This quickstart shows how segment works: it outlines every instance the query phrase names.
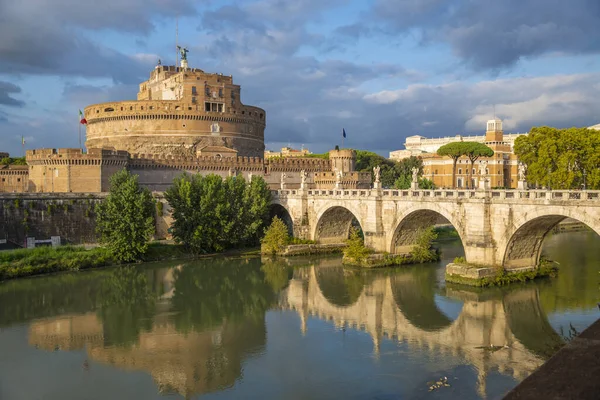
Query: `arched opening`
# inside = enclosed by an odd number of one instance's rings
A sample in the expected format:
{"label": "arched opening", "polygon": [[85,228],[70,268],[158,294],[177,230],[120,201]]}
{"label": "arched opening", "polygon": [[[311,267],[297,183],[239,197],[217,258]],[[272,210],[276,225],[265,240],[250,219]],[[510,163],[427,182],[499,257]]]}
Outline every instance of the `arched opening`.
{"label": "arched opening", "polygon": [[362,233],[362,229],[357,219],[351,211],[343,207],[336,206],[329,209],[322,215],[317,224],[314,239],[320,243],[344,243],[345,240],[348,239],[351,231],[351,227],[353,227]]}
{"label": "arched opening", "polygon": [[113,112],[114,110],[114,108],[112,107],[108,107],[104,109],[104,112]]}
{"label": "arched opening", "polygon": [[315,274],[318,286],[323,296],[332,304],[339,307],[347,307],[353,305],[359,298],[366,283],[364,275],[360,271],[353,269],[347,269],[339,266],[337,267],[315,267]]}
{"label": "arched opening", "polygon": [[[390,247],[390,253],[395,254],[409,254],[417,242],[421,231],[432,226],[436,227],[438,231],[438,239],[461,239],[460,234],[454,225],[446,218],[441,214],[435,211],[426,209],[422,209],[411,212],[401,220],[395,230]],[[460,252],[464,255],[464,250]]]}
{"label": "arched opening", "polygon": [[427,331],[436,331],[444,328],[450,325],[454,321],[448,315],[441,311],[436,302],[436,276],[437,270],[434,268],[416,268],[406,268],[394,274],[390,279],[393,296],[396,304],[404,316],[408,320],[417,328]]}
{"label": "arched opening", "polygon": [[270,212],[269,219],[270,223],[274,217],[278,217],[280,219],[285,223],[288,228],[288,233],[293,237],[294,229],[292,217],[286,208],[279,204],[272,204],[270,207]]}
{"label": "arched opening", "polygon": [[577,220],[561,215],[546,215],[537,217],[524,223],[513,233],[508,242],[504,256],[503,263],[504,268],[509,269],[528,267],[537,267],[541,256],[544,240],[550,232],[563,226],[572,225],[579,226],[583,229],[589,229],[589,227]]}

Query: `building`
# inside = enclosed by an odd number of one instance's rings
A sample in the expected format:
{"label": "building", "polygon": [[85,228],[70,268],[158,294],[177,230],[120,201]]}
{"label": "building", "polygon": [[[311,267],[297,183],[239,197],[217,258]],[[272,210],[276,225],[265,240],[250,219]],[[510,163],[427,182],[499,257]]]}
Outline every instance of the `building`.
{"label": "building", "polygon": [[109,148],[126,151],[130,154],[158,154],[166,156],[185,157],[201,155],[215,147],[227,148],[244,157],[264,157],[264,132],[266,124],[266,114],[263,109],[242,104],[240,95],[241,87],[233,83],[232,77],[187,67],[187,61],[183,59],[180,67],[159,65],[152,71],[148,80],[140,84],[137,100],[104,103],[91,105],[84,109],[87,122],[87,148]]}
{"label": "building", "polygon": [[29,183],[28,172],[28,165],[0,165],[0,192],[27,192]]}
{"label": "building", "polygon": [[[514,142],[516,138],[525,134],[514,134],[504,135],[501,119],[497,118],[487,121],[486,136],[460,136],[432,139],[428,139],[421,136],[408,137],[405,144],[406,150],[400,150],[389,153],[392,160],[399,160],[412,156],[419,156],[423,161],[423,177],[432,180],[436,187],[478,188],[481,177],[480,172],[481,162],[485,162],[486,178],[489,182],[490,187],[516,188],[518,184],[518,160],[513,151]],[[460,141],[473,141],[485,144],[494,150],[494,156],[477,160],[475,165],[471,165],[470,160],[466,157],[459,158],[456,167],[455,183],[452,182],[453,162],[451,158],[438,156],[436,152],[442,145]],[[469,182],[469,169],[471,173]]]}
{"label": "building", "polygon": [[289,147],[283,147],[280,152],[276,152],[268,150],[265,150],[264,154],[264,158],[266,159],[280,157],[288,158],[293,157],[305,157],[312,154],[308,149],[303,148],[299,150],[298,149],[294,149],[288,146]]}
{"label": "building", "polygon": [[[486,135],[467,136],[457,135],[452,137],[432,138],[426,138],[422,136],[416,135],[405,138],[405,150],[398,150],[390,152],[390,159],[397,161],[413,156],[420,156],[427,153],[436,153],[439,148],[444,145],[452,142],[465,141],[484,143],[487,141]],[[503,134],[503,142],[509,144],[512,150],[516,138],[520,136],[527,135],[527,133],[517,133],[515,134]]]}

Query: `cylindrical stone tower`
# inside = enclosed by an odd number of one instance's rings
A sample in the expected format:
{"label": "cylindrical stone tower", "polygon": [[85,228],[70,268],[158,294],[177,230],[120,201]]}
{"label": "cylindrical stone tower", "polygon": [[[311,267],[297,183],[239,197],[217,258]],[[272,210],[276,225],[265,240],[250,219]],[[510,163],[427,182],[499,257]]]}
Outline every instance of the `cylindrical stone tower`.
{"label": "cylindrical stone tower", "polygon": [[85,116],[87,120],[87,148],[111,148],[127,151],[131,154],[160,154],[168,156],[187,156],[202,155],[202,149],[213,150],[225,147],[237,151],[237,156],[264,157],[264,134],[266,115],[265,110],[255,107],[243,105],[240,99],[240,86],[233,84],[232,77],[219,74],[206,73],[199,69],[182,68],[171,66],[157,66],[152,72],[149,80],[141,83],[137,100],[96,104],[85,107]]}

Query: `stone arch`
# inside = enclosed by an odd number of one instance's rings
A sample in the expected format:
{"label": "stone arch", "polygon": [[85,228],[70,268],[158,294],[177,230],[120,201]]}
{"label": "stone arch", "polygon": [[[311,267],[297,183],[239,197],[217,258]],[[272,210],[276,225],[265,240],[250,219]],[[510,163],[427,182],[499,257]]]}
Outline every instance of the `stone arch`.
{"label": "stone arch", "polygon": [[356,213],[343,206],[333,206],[328,208],[318,216],[317,221],[313,235],[313,239],[321,243],[343,243],[349,236],[351,227],[354,226],[358,229],[362,230],[362,226],[358,218]]}
{"label": "stone arch", "polygon": [[558,209],[537,208],[532,211],[527,213],[520,219],[515,222],[512,229],[508,230],[500,244],[499,249],[502,253],[502,264],[505,269],[512,269],[526,267],[537,267],[541,254],[544,239],[553,228],[565,219],[571,218],[586,225],[600,235],[600,221],[595,221],[591,215],[574,207],[562,207]]}
{"label": "stone arch", "polygon": [[432,282],[436,281],[436,268],[411,268],[397,273],[390,277],[391,292],[396,305],[407,320],[415,327],[428,332],[438,331],[450,326],[454,321],[441,311],[435,302],[435,286]]}
{"label": "stone arch", "polygon": [[398,220],[392,231],[393,232],[387,246],[388,251],[393,254],[409,252],[416,241],[419,229],[425,228],[440,223],[446,223],[452,225],[457,231],[463,245],[465,243],[463,239],[464,236],[462,226],[455,222],[451,214],[442,208],[423,204],[418,206],[412,207],[405,211]]}
{"label": "stone arch", "polygon": [[269,208],[269,223],[276,217],[280,218],[286,225],[288,229],[288,232],[292,237],[294,232],[294,227],[293,220],[289,211],[282,205],[278,203],[272,203]]}

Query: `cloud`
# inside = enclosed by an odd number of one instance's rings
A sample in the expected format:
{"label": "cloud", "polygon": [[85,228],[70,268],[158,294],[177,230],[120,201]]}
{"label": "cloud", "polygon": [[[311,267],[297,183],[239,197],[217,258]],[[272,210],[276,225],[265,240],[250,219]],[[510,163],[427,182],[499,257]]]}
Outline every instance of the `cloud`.
{"label": "cloud", "polygon": [[376,0],[371,11],[373,19],[378,23],[383,22],[389,34],[396,35],[400,33],[419,33],[423,43],[442,42],[450,46],[455,55],[475,69],[497,69],[511,66],[521,59],[556,52],[567,54],[576,54],[599,53],[600,43],[597,38],[600,34],[600,2],[593,0],[550,1],[546,0],[402,0]]}
{"label": "cloud", "polygon": [[154,30],[153,17],[159,15],[166,17],[181,13],[189,15],[195,13],[190,1],[160,0],[108,0],[100,2],[84,2],[72,0],[36,0],[18,1],[0,0],[0,73],[22,75],[20,74],[95,77],[109,77],[119,83],[131,83],[138,82],[157,59],[151,61],[139,55],[128,55],[101,44],[93,40],[90,31],[111,31],[130,34],[145,35]]}
{"label": "cloud", "polygon": [[20,107],[24,106],[24,102],[11,97],[11,94],[21,93],[21,88],[18,86],[11,83],[7,82],[0,81],[0,105],[12,106],[16,107]]}
{"label": "cloud", "polygon": [[116,101],[133,100],[137,99],[137,93],[139,89],[139,85],[135,84],[128,85],[100,86],[66,84],[63,91],[63,100],[80,108],[93,104]]}

